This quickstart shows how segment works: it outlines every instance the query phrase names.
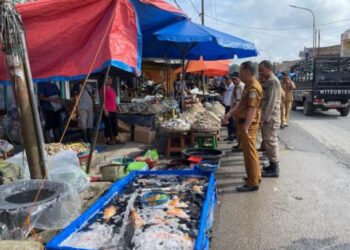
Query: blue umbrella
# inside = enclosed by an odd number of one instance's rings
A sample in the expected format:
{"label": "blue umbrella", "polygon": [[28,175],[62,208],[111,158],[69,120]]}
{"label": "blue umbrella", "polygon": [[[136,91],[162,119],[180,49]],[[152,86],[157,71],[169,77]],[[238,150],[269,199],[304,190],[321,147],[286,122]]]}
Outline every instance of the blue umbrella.
{"label": "blue umbrella", "polygon": [[[232,59],[235,55],[239,58],[257,56],[258,52],[253,43],[244,40],[216,30],[192,22],[188,19],[182,19],[159,29],[143,33],[143,57],[157,57],[159,58],[166,57],[170,59],[182,59],[182,73],[185,74],[185,59],[198,60],[200,57],[206,60]],[[181,84],[183,92],[185,84]],[[182,94],[182,102],[184,97]]]}
{"label": "blue umbrella", "polygon": [[177,22],[173,23],[158,30],[154,31],[145,32],[143,40],[144,41],[143,54],[144,57],[165,57],[173,59],[184,59],[197,60],[202,56],[204,60],[210,60],[231,59],[235,56],[241,58],[257,56],[258,52],[254,44],[236,37],[210,28],[205,26],[194,23],[187,19],[184,19]]}

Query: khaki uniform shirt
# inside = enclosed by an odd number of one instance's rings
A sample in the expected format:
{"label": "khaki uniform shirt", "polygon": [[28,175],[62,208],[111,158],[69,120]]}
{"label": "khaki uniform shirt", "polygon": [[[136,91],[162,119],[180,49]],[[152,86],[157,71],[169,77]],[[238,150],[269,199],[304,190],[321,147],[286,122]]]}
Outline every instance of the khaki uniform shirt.
{"label": "khaki uniform shirt", "polygon": [[283,99],[287,102],[289,102],[293,101],[293,96],[292,91],[295,87],[294,88],[295,84],[291,81],[290,83],[287,79],[287,82],[286,80],[282,80],[281,82],[281,86],[285,94],[285,99]]}
{"label": "khaki uniform shirt", "polygon": [[280,117],[281,91],[281,87],[280,83],[278,79],[275,75],[272,75],[271,77],[264,81],[262,85],[264,93],[264,96],[262,104],[262,121],[265,122],[270,122],[271,120],[276,121],[280,121]]}
{"label": "khaki uniform shirt", "polygon": [[260,84],[257,80],[254,80],[254,81],[250,83],[246,83],[242,94],[241,99],[236,109],[235,108],[234,116],[239,119],[243,119],[242,120],[246,119],[247,114],[250,107],[256,108],[257,110],[253,119],[253,123],[259,123],[260,119],[260,112],[262,101],[263,96],[263,92],[262,88]]}

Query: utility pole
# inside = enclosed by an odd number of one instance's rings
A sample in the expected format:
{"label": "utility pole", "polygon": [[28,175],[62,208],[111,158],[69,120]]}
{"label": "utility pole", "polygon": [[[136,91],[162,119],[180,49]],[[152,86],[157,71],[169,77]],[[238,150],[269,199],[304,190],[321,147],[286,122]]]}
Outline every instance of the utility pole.
{"label": "utility pole", "polygon": [[34,91],[25,41],[25,37],[21,18],[17,12],[13,2],[5,0],[0,0],[0,42],[2,45],[6,63],[11,80],[12,81],[20,118],[21,129],[23,141],[31,177],[33,179],[40,179],[44,177],[46,172],[45,149],[40,121]]}
{"label": "utility pole", "polygon": [[321,40],[320,28],[318,31],[318,57],[320,54],[320,38]]}
{"label": "utility pole", "polygon": [[[204,25],[204,0],[201,0],[201,24]],[[205,95],[205,78],[203,70],[201,73],[201,77],[203,90],[203,98]]]}
{"label": "utility pole", "polygon": [[201,0],[201,24],[204,25],[204,0]]}
{"label": "utility pole", "polygon": [[317,34],[316,27],[316,23],[315,16],[314,12],[310,9],[306,8],[293,5],[289,5],[290,7],[303,10],[308,11],[310,13],[311,13],[313,20],[313,56],[316,56],[316,49],[317,43],[316,41],[317,37],[316,32]]}

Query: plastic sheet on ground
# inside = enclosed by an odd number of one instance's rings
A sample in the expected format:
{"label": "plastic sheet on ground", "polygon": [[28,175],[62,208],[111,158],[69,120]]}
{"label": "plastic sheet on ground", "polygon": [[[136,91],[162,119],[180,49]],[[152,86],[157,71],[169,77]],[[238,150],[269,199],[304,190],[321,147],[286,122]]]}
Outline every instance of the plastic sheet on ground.
{"label": "plastic sheet on ground", "polygon": [[86,175],[84,171],[80,167],[79,159],[77,156],[76,152],[71,150],[63,150],[52,157],[49,161],[48,167],[49,169],[48,176],[49,180],[57,181],[66,182],[73,186],[78,192],[84,191],[89,185],[89,179]]}
{"label": "plastic sheet on ground", "polygon": [[[0,240],[13,239],[22,239],[28,236],[30,232],[33,228],[48,230],[56,230],[64,228],[66,226],[79,215],[81,207],[77,192],[69,184],[60,182],[46,181],[42,184],[42,180],[24,180],[0,186]],[[33,203],[40,187],[42,187],[36,203]]]}

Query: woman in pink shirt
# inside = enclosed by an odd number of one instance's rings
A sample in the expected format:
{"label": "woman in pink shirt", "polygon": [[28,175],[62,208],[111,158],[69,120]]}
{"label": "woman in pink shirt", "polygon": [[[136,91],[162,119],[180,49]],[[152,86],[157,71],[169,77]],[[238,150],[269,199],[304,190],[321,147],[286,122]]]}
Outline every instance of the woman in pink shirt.
{"label": "woman in pink shirt", "polygon": [[117,122],[117,113],[116,98],[117,96],[115,91],[112,87],[112,80],[109,76],[106,82],[105,93],[105,102],[103,116],[104,123],[105,125],[104,132],[106,140],[106,144],[110,145],[112,142],[113,136],[115,139],[115,143],[119,143],[118,138],[117,140],[118,135]]}

